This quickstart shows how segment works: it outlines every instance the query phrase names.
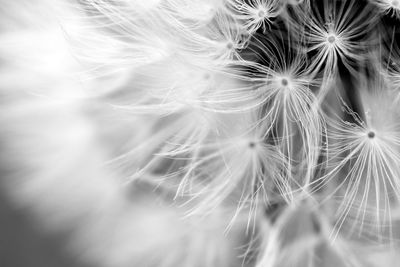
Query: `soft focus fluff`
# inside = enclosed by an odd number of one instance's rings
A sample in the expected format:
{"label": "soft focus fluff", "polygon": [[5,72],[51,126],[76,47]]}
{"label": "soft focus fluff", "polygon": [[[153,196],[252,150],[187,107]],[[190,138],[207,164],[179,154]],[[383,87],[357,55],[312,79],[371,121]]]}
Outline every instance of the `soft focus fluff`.
{"label": "soft focus fluff", "polygon": [[400,8],[398,1],[312,0],[76,0],[2,1],[0,7],[0,101],[1,193],[14,205],[33,215],[37,223],[43,226],[43,235],[67,233],[68,253],[88,265],[110,267],[143,266],[245,266],[268,267],[291,266],[394,266],[399,259],[400,217],[400,50],[397,39]]}

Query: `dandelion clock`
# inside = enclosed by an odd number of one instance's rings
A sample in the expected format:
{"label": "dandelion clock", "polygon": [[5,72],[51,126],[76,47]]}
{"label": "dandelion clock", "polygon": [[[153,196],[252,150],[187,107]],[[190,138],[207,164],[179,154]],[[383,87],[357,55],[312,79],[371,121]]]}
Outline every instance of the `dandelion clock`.
{"label": "dandelion clock", "polygon": [[400,49],[399,39],[400,1],[376,0],[65,0],[2,1],[0,8],[0,218],[1,222],[0,265],[6,267],[32,266],[121,267],[143,266],[150,267],[333,267],[396,266],[400,259]]}

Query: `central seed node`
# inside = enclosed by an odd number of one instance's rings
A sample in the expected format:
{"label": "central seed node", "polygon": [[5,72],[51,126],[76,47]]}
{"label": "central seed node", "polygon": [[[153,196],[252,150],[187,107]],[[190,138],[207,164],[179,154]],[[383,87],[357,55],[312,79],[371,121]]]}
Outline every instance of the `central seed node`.
{"label": "central seed node", "polygon": [[335,36],[329,36],[327,39],[328,42],[332,44],[332,42],[333,44],[336,40]]}
{"label": "central seed node", "polygon": [[375,133],[373,131],[369,131],[371,132],[368,132],[368,138],[373,139],[375,137]]}
{"label": "central seed node", "polygon": [[251,141],[251,143],[250,141],[248,145],[249,147],[250,148],[254,148],[256,146],[255,142]]}
{"label": "central seed node", "polygon": [[266,12],[263,10],[259,10],[258,13],[258,17],[263,18],[266,16]]}
{"label": "central seed node", "polygon": [[287,86],[288,84],[288,80],[286,78],[282,78],[281,80],[281,84],[284,86]]}

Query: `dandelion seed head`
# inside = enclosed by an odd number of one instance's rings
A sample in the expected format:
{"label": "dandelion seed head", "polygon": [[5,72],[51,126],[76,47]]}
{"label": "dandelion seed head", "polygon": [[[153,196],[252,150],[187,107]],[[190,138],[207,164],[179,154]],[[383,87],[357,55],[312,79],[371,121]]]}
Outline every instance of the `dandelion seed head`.
{"label": "dandelion seed head", "polygon": [[[21,153],[15,166],[21,178],[28,181],[25,199],[37,202],[61,221],[66,221],[81,233],[88,232],[81,241],[91,247],[88,254],[102,266],[240,266],[233,250],[250,240],[252,253],[258,254],[249,266],[347,266],[357,262],[345,248],[337,249],[327,236],[334,222],[339,230],[346,218],[379,227],[390,221],[393,204],[400,204],[400,115],[398,86],[358,87],[334,91],[335,84],[328,88],[349,103],[349,112],[340,109],[337,99],[320,97],[326,81],[346,79],[349,71],[351,84],[360,68],[351,68],[357,62],[370,62],[370,29],[374,28],[375,11],[355,0],[78,0],[79,12],[74,26],[56,23],[42,35],[37,31],[12,29],[0,38],[0,47],[1,57],[6,63],[0,79],[0,96],[7,95],[17,86],[17,98],[23,99],[37,87],[48,91],[37,104],[22,100],[15,108],[1,108],[0,122],[6,126],[0,132],[11,157]],[[100,84],[102,93],[83,101],[47,106],[53,96],[64,98],[81,94],[80,81],[70,81],[70,73],[89,71],[95,84]],[[246,225],[253,233],[236,241],[224,238],[225,210],[233,211],[242,231],[248,217],[254,216],[254,227]],[[120,180],[129,180],[131,188],[142,182],[151,187],[140,193],[145,199],[134,203],[138,194],[121,190]],[[1,29],[15,22],[3,17],[10,4],[23,12],[10,12],[12,17],[24,17],[24,9],[11,1],[3,1],[5,6],[0,12]],[[386,12],[400,13],[399,0],[372,0]],[[258,215],[272,204],[280,206],[273,220]],[[318,203],[321,198],[329,204],[329,218],[325,218],[325,204]],[[19,170],[26,164],[34,170],[26,175]],[[368,67],[368,80],[374,80],[375,72]],[[110,111],[108,103],[115,107],[114,101],[125,104]],[[40,17],[29,9],[29,21]],[[35,2],[73,3],[67,0],[56,1],[44,0]],[[394,70],[398,61],[391,58],[387,60]],[[320,103],[333,108],[326,115]],[[99,87],[88,84],[89,89],[98,92]],[[56,169],[54,155],[62,164]],[[100,210],[96,208],[102,199],[106,199]],[[265,224],[273,230],[263,232]],[[37,116],[33,109],[43,110]],[[31,0],[19,0],[28,5]],[[263,253],[263,241],[268,244]],[[113,243],[111,250],[105,243]],[[75,213],[63,208],[71,207]]]}

